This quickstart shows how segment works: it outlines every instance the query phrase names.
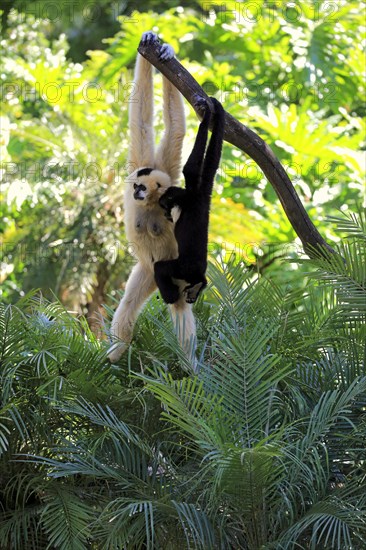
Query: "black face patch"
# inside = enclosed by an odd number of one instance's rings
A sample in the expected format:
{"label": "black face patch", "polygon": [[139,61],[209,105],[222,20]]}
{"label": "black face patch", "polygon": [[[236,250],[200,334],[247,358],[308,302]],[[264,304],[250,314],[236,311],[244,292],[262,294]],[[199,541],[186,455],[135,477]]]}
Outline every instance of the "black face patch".
{"label": "black face patch", "polygon": [[144,168],[137,171],[137,177],[148,175],[150,175],[150,173],[154,170],[151,168]]}
{"label": "black face patch", "polygon": [[134,183],[133,187],[135,191],[136,190],[146,191],[146,186],[143,184],[139,184],[139,185],[135,183]]}
{"label": "black face patch", "polygon": [[140,185],[134,185],[134,193],[133,195],[135,200],[144,200],[145,197],[140,195],[145,191],[146,191],[146,186],[142,184]]}

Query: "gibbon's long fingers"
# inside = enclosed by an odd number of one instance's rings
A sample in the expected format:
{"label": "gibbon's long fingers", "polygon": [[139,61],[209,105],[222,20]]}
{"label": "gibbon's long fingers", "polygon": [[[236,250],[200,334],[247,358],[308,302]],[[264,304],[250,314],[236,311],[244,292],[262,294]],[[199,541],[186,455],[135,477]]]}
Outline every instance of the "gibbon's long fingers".
{"label": "gibbon's long fingers", "polygon": [[152,65],[138,53],[136,64],[133,87],[130,99],[129,118],[129,126],[130,140],[128,160],[128,174],[130,174],[139,167],[154,167],[154,147],[153,112],[153,84]]}
{"label": "gibbon's long fingers", "polygon": [[214,103],[215,109],[213,127],[211,137],[207,149],[204,162],[203,164],[202,179],[201,185],[207,189],[210,185],[212,187],[216,172],[219,166],[221,155],[225,124],[225,112],[220,102],[213,98],[210,99]]}
{"label": "gibbon's long fingers", "polygon": [[159,43],[160,41],[157,34],[152,31],[147,31],[143,33],[140,41],[143,46],[144,44],[144,46],[151,43]]}
{"label": "gibbon's long fingers", "polygon": [[208,135],[208,130],[211,114],[207,105],[207,107],[202,122],[200,123],[193,149],[183,169],[183,174],[186,181],[186,188],[189,189],[198,184],[199,184],[199,178],[202,172],[202,167],[204,156]]}
{"label": "gibbon's long fingers", "polygon": [[113,317],[111,328],[111,336],[119,345],[108,355],[112,362],[118,360],[127,347],[132,338],[134,325],[136,321],[140,309],[146,300],[156,288],[156,285],[153,272],[138,262],[134,267],[126,284],[125,293]]}
{"label": "gibbon's long fingers", "polygon": [[207,285],[206,279],[205,279],[193,285],[186,286],[183,291],[183,294],[187,303],[193,304],[197,299],[199,295],[202,291]]}
{"label": "gibbon's long fingers", "polygon": [[162,45],[161,48],[159,55],[159,59],[162,61],[167,61],[173,58],[174,56],[174,51],[173,47],[166,43]]}
{"label": "gibbon's long fingers", "polygon": [[163,76],[163,114],[165,131],[157,150],[156,157],[156,167],[170,175],[173,185],[180,182],[182,162],[182,150],[186,127],[183,97],[171,83]]}

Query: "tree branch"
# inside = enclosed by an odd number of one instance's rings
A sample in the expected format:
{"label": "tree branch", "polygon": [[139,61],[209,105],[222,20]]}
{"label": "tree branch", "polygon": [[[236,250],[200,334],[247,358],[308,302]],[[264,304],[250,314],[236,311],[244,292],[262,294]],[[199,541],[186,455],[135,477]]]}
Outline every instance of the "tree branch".
{"label": "tree branch", "polygon": [[[310,219],[297,194],[292,183],[282,165],[266,142],[251,130],[225,111],[225,130],[224,139],[244,152],[257,163],[275,190],[286,214],[292,226],[302,243],[305,251],[310,257],[320,252],[335,252],[322,237]],[[164,62],[160,61],[158,55],[161,47],[159,43],[144,46],[140,43],[138,49],[139,53],[160,71],[182,94],[193,107],[195,94],[197,94],[208,99],[207,95],[192,76],[181,64],[176,58]]]}

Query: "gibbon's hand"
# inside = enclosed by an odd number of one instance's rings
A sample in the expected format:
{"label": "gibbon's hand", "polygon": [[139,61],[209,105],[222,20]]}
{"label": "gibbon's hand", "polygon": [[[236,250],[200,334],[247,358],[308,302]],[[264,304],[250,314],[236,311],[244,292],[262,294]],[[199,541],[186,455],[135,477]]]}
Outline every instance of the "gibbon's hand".
{"label": "gibbon's hand", "polygon": [[159,38],[158,38],[157,34],[151,31],[147,31],[143,33],[141,39],[141,43],[145,46],[152,43],[156,42],[160,42]]}
{"label": "gibbon's hand", "polygon": [[194,109],[201,115],[203,119],[204,114],[209,107],[208,102],[205,98],[197,94],[195,94],[193,98],[193,105]]}
{"label": "gibbon's hand", "polygon": [[162,61],[167,61],[173,58],[175,54],[174,50],[172,46],[166,43],[164,43],[161,48],[159,55],[159,59]]}
{"label": "gibbon's hand", "polygon": [[[161,45],[159,55],[159,59],[164,62],[169,60],[173,58],[175,54],[174,49],[168,44],[165,43]],[[141,44],[144,46],[148,46],[149,44],[160,43],[160,41],[156,33],[148,31],[143,33],[141,40]]]}
{"label": "gibbon's hand", "polygon": [[204,109],[208,107],[208,103],[206,99],[198,94],[195,94],[193,97],[193,104],[195,108],[200,108]]}
{"label": "gibbon's hand", "polygon": [[195,303],[200,293],[206,285],[203,281],[200,281],[200,282],[194,285],[190,285],[185,287],[183,290],[183,294],[185,298],[186,303],[191,303],[191,304]]}

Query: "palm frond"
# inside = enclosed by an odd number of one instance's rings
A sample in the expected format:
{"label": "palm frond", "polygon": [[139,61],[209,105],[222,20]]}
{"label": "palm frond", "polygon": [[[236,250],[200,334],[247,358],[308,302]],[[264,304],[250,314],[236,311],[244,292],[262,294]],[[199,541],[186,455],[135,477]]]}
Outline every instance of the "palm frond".
{"label": "palm frond", "polygon": [[16,306],[6,305],[0,302],[0,360],[2,364],[6,366],[9,361],[20,360],[24,351],[25,347],[24,339],[26,334],[25,329],[25,316],[21,309]]}
{"label": "palm frond", "polygon": [[43,508],[42,505],[30,505],[20,507],[15,510],[8,510],[0,515],[0,537],[1,545],[5,548],[19,549],[26,548],[30,550],[39,550],[46,542],[46,538],[39,528],[39,517]]}
{"label": "palm frond", "polygon": [[366,256],[366,241],[360,239],[348,242],[344,241],[337,247],[340,254],[330,254],[325,257],[320,255],[316,258],[312,260],[308,260],[307,263],[317,268],[315,272],[309,273],[308,276],[315,279],[325,285],[331,286],[337,295],[338,308],[337,309],[337,317],[342,319],[345,315],[350,320],[365,321],[366,315],[366,264],[364,260]]}
{"label": "palm frond", "polygon": [[57,303],[51,304],[38,295],[0,312],[0,336],[2,404],[0,426],[1,465],[5,488],[0,493],[5,510],[0,513],[0,542],[17,550],[55,548],[137,548],[273,548],[362,547],[365,527],[364,455],[366,390],[365,365],[365,328],[362,299],[355,289],[363,286],[364,271],[358,256],[364,243],[356,236],[341,245],[343,258],[318,258],[304,280],[304,266],[287,274],[285,287],[278,270],[271,271],[270,279],[252,276],[241,263],[229,262],[210,267],[211,287],[195,309],[202,316],[199,347],[202,351],[197,376],[185,363],[165,307],[153,296],[137,324],[134,343],[117,368],[106,361],[106,345],[91,334],[83,318],[76,318]]}
{"label": "palm frond", "polygon": [[214,532],[211,524],[206,514],[200,510],[197,509],[197,505],[172,501],[172,503],[177,513],[181,526],[186,538],[186,548],[203,549],[211,549],[215,548],[215,541]]}
{"label": "palm frond", "polygon": [[48,535],[49,544],[61,550],[85,550],[90,534],[90,525],[95,516],[92,507],[84,503],[80,498],[76,497],[70,489],[64,486],[53,484],[51,488],[47,492],[43,500],[45,504],[40,518],[40,522],[45,531]]}
{"label": "palm frond", "polygon": [[313,505],[302,518],[288,529],[275,544],[273,548],[287,549],[295,544],[300,542],[305,533],[310,533],[309,540],[309,548],[331,548],[335,550],[342,550],[345,548],[355,548],[366,542],[365,531],[366,533],[366,509],[364,495],[353,503],[343,501],[335,496],[332,496]]}
{"label": "palm frond", "polygon": [[362,240],[366,240],[366,210],[363,210],[360,208],[357,214],[352,212],[344,212],[342,217],[330,216],[327,217],[327,221],[331,223],[336,226],[336,231],[341,232],[346,234],[346,238],[356,238]]}
{"label": "palm frond", "polygon": [[162,416],[168,420],[169,424],[177,427],[182,430],[191,438],[194,443],[209,450],[217,444],[217,434],[210,423],[211,420],[218,423],[225,420],[220,403],[220,399],[212,395],[207,394],[204,390],[204,383],[196,377],[187,377],[181,380],[174,380],[170,374],[161,371],[159,378],[155,378],[144,375],[140,376],[145,382],[148,389],[162,402],[164,409]]}

